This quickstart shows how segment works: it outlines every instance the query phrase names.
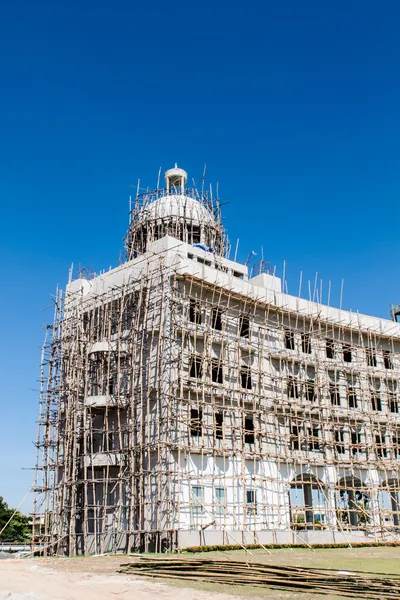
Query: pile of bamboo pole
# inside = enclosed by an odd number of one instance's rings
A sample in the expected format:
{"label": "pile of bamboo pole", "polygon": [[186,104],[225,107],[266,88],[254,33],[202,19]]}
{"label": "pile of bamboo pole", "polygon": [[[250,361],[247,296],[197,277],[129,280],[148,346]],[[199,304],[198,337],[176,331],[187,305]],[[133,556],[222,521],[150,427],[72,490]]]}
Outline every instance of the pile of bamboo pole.
{"label": "pile of bamboo pole", "polygon": [[362,598],[374,600],[400,599],[400,576],[388,574],[368,573],[360,572],[352,573],[330,569],[321,569],[305,568],[229,560],[178,558],[158,558],[145,556],[134,562],[122,564],[119,572],[150,577],[174,579],[184,579],[192,581],[259,587],[310,593],[329,594],[351,598]]}

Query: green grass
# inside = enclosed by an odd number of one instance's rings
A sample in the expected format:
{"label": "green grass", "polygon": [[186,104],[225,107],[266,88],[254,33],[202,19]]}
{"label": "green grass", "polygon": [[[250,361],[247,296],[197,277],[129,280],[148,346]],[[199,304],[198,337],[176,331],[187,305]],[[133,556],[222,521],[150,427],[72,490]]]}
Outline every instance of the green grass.
{"label": "green grass", "polygon": [[256,549],[250,550],[251,554],[242,550],[222,552],[196,553],[189,555],[200,559],[212,557],[226,559],[230,556],[236,560],[248,560],[252,562],[259,562],[282,565],[319,568],[329,568],[349,571],[353,570],[369,572],[400,574],[400,546],[392,547],[313,549],[301,549],[297,548],[289,549],[271,549],[269,555],[264,549]]}
{"label": "green grass", "polygon": [[[400,575],[400,546],[394,547],[346,548],[320,548],[316,549],[296,548],[271,549],[269,554],[262,549],[219,551],[214,551],[184,554],[184,556],[202,559],[213,558],[227,560],[232,559],[276,565],[307,567],[348,571],[361,571],[371,573],[383,574],[387,573]],[[247,586],[220,584],[183,580],[153,579],[150,580],[159,582],[165,585],[178,587],[182,589],[188,587],[206,592],[214,592],[223,593],[240,598],[260,598],[274,600],[338,600],[342,597],[331,594],[316,594]],[[167,559],[168,555],[159,554],[159,556]]]}

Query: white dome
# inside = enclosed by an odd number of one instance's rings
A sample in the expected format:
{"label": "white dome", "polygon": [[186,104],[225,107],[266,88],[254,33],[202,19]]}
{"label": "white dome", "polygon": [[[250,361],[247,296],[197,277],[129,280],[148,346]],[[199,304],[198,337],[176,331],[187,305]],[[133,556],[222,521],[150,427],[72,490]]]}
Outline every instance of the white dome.
{"label": "white dome", "polygon": [[198,201],[186,195],[179,194],[175,195],[167,195],[160,198],[150,204],[144,209],[139,217],[139,221],[155,220],[173,217],[186,219],[197,224],[214,224],[214,218],[205,206]]}

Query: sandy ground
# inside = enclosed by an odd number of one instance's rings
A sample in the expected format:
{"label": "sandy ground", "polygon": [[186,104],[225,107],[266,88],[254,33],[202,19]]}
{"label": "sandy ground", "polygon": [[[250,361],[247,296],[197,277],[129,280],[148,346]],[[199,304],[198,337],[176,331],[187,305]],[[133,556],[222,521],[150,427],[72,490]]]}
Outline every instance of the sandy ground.
{"label": "sandy ground", "polygon": [[[251,600],[332,600],[338,600],[338,596],[331,594],[324,595],[294,592],[289,590],[282,591],[256,588],[249,586],[233,586],[202,582],[151,580],[136,576],[117,573],[121,564],[137,560],[134,556],[112,555],[95,557],[15,559],[0,560],[0,600],[148,600],[156,598],[160,600]],[[289,549],[273,550],[268,554],[262,550],[254,550],[251,555],[242,551],[214,552],[196,555],[200,558],[228,558],[273,564],[290,565],[319,568],[329,568],[400,574],[400,547],[380,547],[382,548],[336,549],[319,549],[315,551],[304,549]]]}
{"label": "sandy ground", "polygon": [[136,600],[153,600],[157,597],[161,600],[201,600],[208,598],[215,600],[238,600],[236,596],[189,588],[173,587],[167,584],[154,582],[121,574],[115,573],[123,559],[119,558],[101,557],[97,558],[14,560],[10,559],[0,561],[0,600]]}

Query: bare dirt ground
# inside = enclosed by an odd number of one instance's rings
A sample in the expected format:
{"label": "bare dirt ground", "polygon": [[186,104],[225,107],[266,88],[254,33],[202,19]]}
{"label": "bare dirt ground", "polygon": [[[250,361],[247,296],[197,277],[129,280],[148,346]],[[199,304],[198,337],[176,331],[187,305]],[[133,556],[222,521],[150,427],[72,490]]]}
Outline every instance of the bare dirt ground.
{"label": "bare dirt ground", "polygon": [[[277,600],[335,600],[338,596],[301,593],[287,591],[263,590],[247,587],[188,582],[169,582],[149,579],[117,573],[121,564],[135,560],[135,557],[119,555],[113,556],[66,558],[10,559],[0,561],[0,600],[150,600],[158,597],[161,600],[236,600],[243,598]],[[294,565],[306,567],[369,571],[384,573],[400,573],[400,548],[387,548],[380,548],[312,550],[294,549],[273,550],[270,555],[262,551],[252,551],[252,557],[242,551],[218,553],[208,553],[197,555],[204,558],[228,558],[273,564]]]}
{"label": "bare dirt ground", "polygon": [[116,573],[120,563],[127,560],[121,557],[80,558],[74,559],[25,559],[16,560],[8,559],[0,562],[0,600],[136,600],[153,600],[157,597],[161,600],[202,600],[207,597],[216,600],[231,600],[233,596],[203,590],[175,587],[165,584]]}

